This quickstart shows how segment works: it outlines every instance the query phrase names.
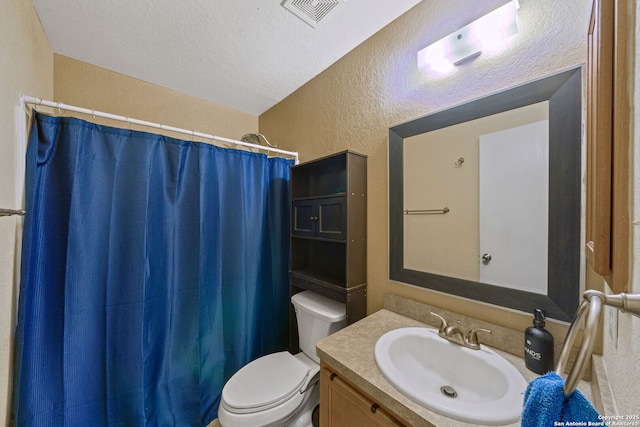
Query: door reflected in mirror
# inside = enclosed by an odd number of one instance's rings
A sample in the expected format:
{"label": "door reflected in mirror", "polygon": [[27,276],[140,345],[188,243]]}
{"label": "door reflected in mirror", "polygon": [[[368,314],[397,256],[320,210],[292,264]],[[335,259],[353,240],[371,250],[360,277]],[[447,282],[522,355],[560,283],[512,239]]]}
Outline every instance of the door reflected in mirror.
{"label": "door reflected in mirror", "polygon": [[[404,217],[404,268],[422,271],[543,294],[547,295],[548,197],[548,101],[535,104],[406,138],[404,142],[404,196],[406,213]],[[450,210],[445,214],[418,215],[419,211],[445,206]],[[424,241],[442,242],[438,245],[425,245]]]}

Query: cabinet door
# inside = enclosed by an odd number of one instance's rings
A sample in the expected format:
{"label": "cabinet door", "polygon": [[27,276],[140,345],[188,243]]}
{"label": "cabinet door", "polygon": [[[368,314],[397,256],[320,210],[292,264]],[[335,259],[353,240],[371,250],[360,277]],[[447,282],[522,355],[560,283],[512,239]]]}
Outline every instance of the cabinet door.
{"label": "cabinet door", "polygon": [[305,237],[315,237],[336,240],[346,240],[346,200],[343,196],[314,199],[297,200],[292,202],[292,234],[296,236]]}
{"label": "cabinet door", "polygon": [[300,200],[292,202],[292,234],[298,236],[309,237],[313,237],[315,233],[315,229],[316,205],[314,200]]}
{"label": "cabinet door", "polygon": [[316,236],[329,239],[342,240],[346,239],[346,202],[344,196],[321,199],[317,200],[317,225]]}
{"label": "cabinet door", "polygon": [[344,381],[336,374],[323,367],[321,377],[320,427],[377,427],[404,426],[392,417],[381,407]]}
{"label": "cabinet door", "polygon": [[594,0],[588,37],[587,86],[587,196],[586,223],[587,259],[595,272],[604,277],[614,293],[626,291],[629,284],[629,237],[631,233],[629,190],[631,163],[629,153],[631,129],[633,125],[629,87],[632,77],[629,72],[634,58],[629,53],[629,35],[634,25],[632,2],[628,0]]}
{"label": "cabinet door", "polygon": [[603,276],[609,275],[611,264],[611,195],[612,125],[613,69],[613,45],[614,7],[613,3],[594,0],[588,36],[587,93],[587,212],[587,257],[595,272]]}

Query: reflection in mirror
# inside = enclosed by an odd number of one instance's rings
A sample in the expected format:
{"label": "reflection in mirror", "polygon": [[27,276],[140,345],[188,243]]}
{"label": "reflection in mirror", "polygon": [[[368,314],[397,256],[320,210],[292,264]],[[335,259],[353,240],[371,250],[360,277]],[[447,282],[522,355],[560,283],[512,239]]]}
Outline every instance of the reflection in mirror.
{"label": "reflection in mirror", "polygon": [[577,307],[580,284],[580,225],[581,69],[575,69],[391,128],[389,140],[390,184],[390,279],[530,312],[535,308],[545,308],[549,317],[569,321]]}
{"label": "reflection in mirror", "polygon": [[[548,179],[548,101],[516,109],[406,138],[404,142],[404,205],[406,210],[404,220],[404,264],[405,268],[546,294],[547,288]],[[411,214],[417,209],[444,205],[450,209],[446,215],[423,215]],[[442,243],[436,246],[424,245],[429,239]],[[458,165],[460,157],[465,160]]]}

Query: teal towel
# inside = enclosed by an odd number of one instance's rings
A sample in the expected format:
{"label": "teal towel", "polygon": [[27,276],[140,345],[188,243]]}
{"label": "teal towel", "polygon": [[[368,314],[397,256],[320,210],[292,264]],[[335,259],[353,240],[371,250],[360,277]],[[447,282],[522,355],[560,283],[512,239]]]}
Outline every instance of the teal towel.
{"label": "teal towel", "polygon": [[521,427],[542,427],[564,425],[579,425],[583,422],[587,425],[605,425],[598,413],[579,390],[575,391],[565,399],[563,387],[565,380],[553,371],[534,380],[528,386],[524,398],[524,406],[521,421]]}

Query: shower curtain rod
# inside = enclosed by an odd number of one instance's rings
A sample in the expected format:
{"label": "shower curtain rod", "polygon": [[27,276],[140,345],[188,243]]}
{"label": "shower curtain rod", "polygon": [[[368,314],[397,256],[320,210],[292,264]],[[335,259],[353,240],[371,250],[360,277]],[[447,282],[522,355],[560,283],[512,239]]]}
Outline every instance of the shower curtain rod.
{"label": "shower curtain rod", "polygon": [[227,143],[281,154],[293,157],[296,165],[299,163],[298,153],[260,145],[248,143],[218,136],[161,124],[127,117],[98,111],[57,102],[49,101],[21,94],[20,101],[22,109],[29,113],[26,109],[26,104],[41,105],[57,109],[76,112],[96,117],[100,117],[123,122],[189,135],[193,137],[197,137],[214,140]]}
{"label": "shower curtain rod", "polygon": [[24,210],[17,209],[19,210],[13,209],[8,209],[0,208],[0,217],[9,216],[14,216],[14,215],[18,216],[22,216],[26,215]]}

